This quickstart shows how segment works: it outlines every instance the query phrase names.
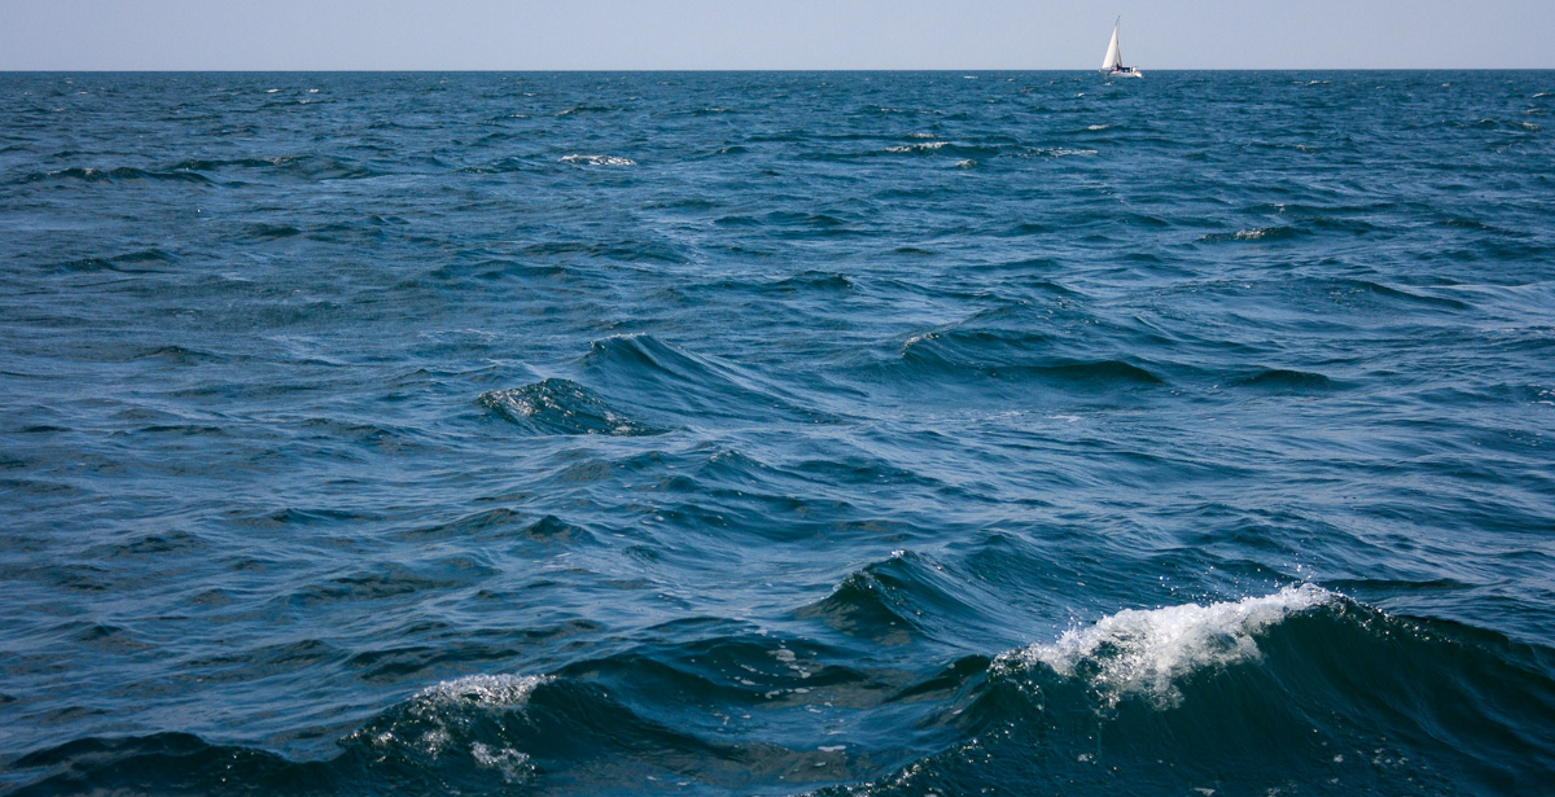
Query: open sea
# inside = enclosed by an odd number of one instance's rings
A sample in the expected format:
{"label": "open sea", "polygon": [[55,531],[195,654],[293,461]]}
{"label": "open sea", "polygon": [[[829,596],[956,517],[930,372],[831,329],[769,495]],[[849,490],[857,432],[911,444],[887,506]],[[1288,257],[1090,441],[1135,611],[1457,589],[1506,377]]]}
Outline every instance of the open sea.
{"label": "open sea", "polygon": [[1111,83],[1097,73],[4,73],[0,81],[0,790],[8,795],[1179,795],[1552,795],[1555,775],[1555,72],[1159,72]]}

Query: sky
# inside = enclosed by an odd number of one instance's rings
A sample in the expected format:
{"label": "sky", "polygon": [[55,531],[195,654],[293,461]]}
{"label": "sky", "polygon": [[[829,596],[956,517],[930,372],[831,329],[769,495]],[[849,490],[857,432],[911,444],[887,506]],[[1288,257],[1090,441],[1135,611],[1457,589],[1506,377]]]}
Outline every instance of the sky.
{"label": "sky", "polygon": [[1555,68],[1555,0],[1021,0],[376,0],[0,0],[0,70],[637,70],[676,69],[1098,69],[1114,19],[1122,15],[1124,60],[1145,69]]}

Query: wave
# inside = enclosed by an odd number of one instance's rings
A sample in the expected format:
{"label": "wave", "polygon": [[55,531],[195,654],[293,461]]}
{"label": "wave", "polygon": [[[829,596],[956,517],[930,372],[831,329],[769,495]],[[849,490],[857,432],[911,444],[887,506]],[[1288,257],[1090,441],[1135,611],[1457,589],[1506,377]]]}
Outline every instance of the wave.
{"label": "wave", "polygon": [[636,161],[625,157],[595,154],[570,154],[560,158],[559,162],[572,164],[594,166],[637,166]]}
{"label": "wave", "polygon": [[958,376],[973,373],[992,378],[1045,381],[1052,384],[1094,388],[1162,385],[1165,381],[1144,368],[1120,359],[1090,359],[1065,355],[1058,343],[1041,333],[953,328],[914,336],[904,344],[901,359],[916,369]]}
{"label": "wave", "polygon": [[928,153],[935,152],[951,144],[947,141],[930,141],[912,144],[887,147],[885,151],[891,153]]}
{"label": "wave", "polygon": [[243,183],[221,182],[207,175],[235,169],[268,171],[277,174],[311,181],[331,179],[359,179],[378,175],[372,169],[350,160],[322,154],[306,154],[269,158],[205,159],[188,159],[176,162],[164,168],[116,167],[112,168],[74,167],[25,175],[14,182],[21,184],[48,181],[68,180],[89,183],[119,184],[139,181],[178,182],[200,185],[234,187]]}
{"label": "wave", "polygon": [[688,424],[716,419],[781,420],[816,423],[833,421],[830,415],[810,408],[790,391],[738,366],[663,343],[649,334],[610,337],[594,342],[582,362],[583,369],[622,395],[629,395],[638,404],[679,415]]}
{"label": "wave", "polygon": [[29,183],[50,180],[73,180],[90,183],[118,183],[145,180],[167,182],[182,182],[206,185],[215,185],[214,181],[197,172],[176,169],[168,170],[158,170],[123,167],[104,169],[85,167],[74,167],[43,173],[36,173],[19,178],[18,183]]}
{"label": "wave", "polygon": [[1083,677],[1108,707],[1115,707],[1124,696],[1142,695],[1158,708],[1171,708],[1183,700],[1177,681],[1204,668],[1221,667],[1261,658],[1255,637],[1289,615],[1335,601],[1337,596],[1310,585],[1286,588],[1272,595],[1207,605],[1188,604],[1153,610],[1124,610],[1085,628],[1067,631],[1054,643],[1037,643],[1026,648],[1003,654],[994,660],[995,674],[1042,663],[1064,678]]}
{"label": "wave", "polygon": [[729,226],[749,226],[746,220],[784,230],[787,237],[798,237],[807,235],[820,238],[835,238],[859,236],[864,233],[851,226],[849,222],[834,215],[823,212],[806,213],[779,210],[766,213],[758,220],[741,216],[725,217],[727,222],[720,218],[719,223]]}
{"label": "wave", "polygon": [[420,542],[445,539],[471,539],[487,541],[514,539],[543,543],[578,544],[597,542],[594,535],[585,528],[569,523],[553,515],[546,515],[534,520],[524,514],[511,509],[499,508],[468,515],[449,522],[417,527],[395,535],[400,540]]}
{"label": "wave", "polygon": [[477,166],[467,166],[460,169],[462,173],[479,175],[490,174],[504,174],[522,171],[529,167],[529,163],[520,158],[509,156]]}
{"label": "wave", "polygon": [[787,291],[814,290],[833,292],[843,292],[852,290],[856,285],[843,273],[812,270],[808,270],[775,282],[774,287]]}
{"label": "wave", "polygon": [[889,155],[942,155],[954,157],[960,160],[993,159],[1010,152],[1023,153],[1028,151],[1024,148],[1015,147],[1011,144],[987,143],[960,143],[928,136],[923,136],[929,139],[884,147],[883,154]]}
{"label": "wave", "polygon": [[1416,305],[1423,305],[1441,309],[1458,310],[1466,310],[1472,307],[1468,303],[1455,299],[1417,293],[1367,280],[1359,279],[1345,279],[1334,282],[1342,289],[1350,293],[1370,294],[1388,300],[1396,300]]}
{"label": "wave", "polygon": [[310,153],[301,155],[277,157],[265,160],[275,172],[284,176],[310,181],[337,180],[356,180],[380,176],[379,172],[354,160],[330,155]]}
{"label": "wave", "polygon": [[1305,232],[1295,227],[1282,226],[1278,227],[1259,227],[1240,230],[1230,233],[1214,233],[1201,236],[1198,240],[1208,243],[1247,242],[1271,242],[1291,240],[1303,236]]}
{"label": "wave", "polygon": [[176,254],[160,249],[144,249],[137,252],[128,252],[108,258],[83,258],[59,264],[55,269],[64,272],[109,272],[132,273],[156,273],[158,269],[150,264],[164,263],[169,264],[179,261]]}
{"label": "wave", "polygon": [[[897,550],[890,559],[870,564],[846,577],[827,598],[799,608],[794,615],[800,619],[817,619],[846,636],[869,639],[876,644],[888,647],[907,644],[921,638],[932,638],[939,630],[929,618],[947,616],[964,618],[975,616],[959,598],[959,590],[945,579],[935,567],[918,554]],[[957,623],[958,630],[964,631],[963,623]]]}
{"label": "wave", "polygon": [[566,379],[552,378],[516,389],[489,391],[481,394],[476,401],[477,405],[492,411],[508,422],[537,434],[638,436],[662,434],[669,430],[636,420],[613,408],[587,388]]}
{"label": "wave", "polygon": [[[626,239],[614,241],[549,241],[526,245],[520,251],[526,256],[536,258],[554,258],[576,255],[589,258],[604,258],[623,262],[684,264],[689,260],[681,248],[661,242]],[[548,268],[531,264],[526,268]]]}
{"label": "wave", "polygon": [[1280,392],[1307,393],[1328,391],[1334,387],[1334,383],[1324,374],[1285,369],[1264,369],[1254,374],[1236,380],[1232,383],[1237,386],[1271,392]]}
{"label": "wave", "polygon": [[1292,791],[1305,794],[1395,793],[1401,784],[1424,793],[1524,794],[1537,791],[1555,762],[1555,747],[1541,731],[1555,715],[1555,688],[1545,651],[1458,626],[1393,617],[1314,585],[1300,585],[1237,601],[1124,610],[1063,634],[1056,640],[1007,651],[989,662],[970,656],[924,683],[924,691],[954,697],[937,721],[957,728],[961,741],[845,793],[874,795],[970,793],[1016,781],[1040,792],[1114,794],[1122,783],[1133,793],[1260,793]]}
{"label": "wave", "polygon": [[613,106],[589,105],[576,105],[560,111],[555,114],[557,118],[588,114],[605,113],[613,112],[620,109]]}
{"label": "wave", "polygon": [[189,159],[175,163],[168,168],[175,171],[198,172],[214,172],[232,168],[251,169],[259,169],[274,168],[279,164],[281,159],[248,158],[214,159],[201,158],[203,159]]}
{"label": "wave", "polygon": [[[826,795],[969,794],[1017,782],[1036,792],[1264,793],[1273,788],[1308,794],[1393,793],[1401,783],[1427,793],[1536,793],[1555,760],[1555,746],[1544,732],[1555,711],[1549,652],[1464,626],[1391,616],[1314,585],[1297,585],[1240,600],[1121,610],[1056,637],[989,657],[967,654],[918,679],[890,668],[863,670],[853,653],[802,639],[759,636],[731,621],[691,617],[672,624],[684,633],[712,635],[676,644],[642,644],[626,652],[565,664],[548,673],[470,674],[423,687],[343,735],[332,759],[298,762],[257,747],[212,743],[187,734],[81,739],[20,757],[10,769],[31,779],[13,795],[107,792],[160,793],[431,793],[524,790],[570,794],[639,790],[646,778],[719,793],[791,793],[813,788]],[[874,581],[936,569],[908,553],[863,569]],[[273,652],[280,667],[340,653],[310,642]],[[901,602],[885,601],[877,613],[907,621]],[[833,598],[860,585],[846,581]],[[917,589],[902,580],[900,598]]]}
{"label": "wave", "polygon": [[[363,741],[369,746],[380,750],[396,746],[408,747],[421,754],[435,758],[448,746],[455,743],[455,736],[489,715],[523,709],[535,688],[554,681],[553,677],[541,675],[479,674],[442,682],[418,692],[384,719],[368,725],[347,738]],[[500,756],[507,760],[527,760],[528,756],[508,748],[498,748],[509,755]]]}

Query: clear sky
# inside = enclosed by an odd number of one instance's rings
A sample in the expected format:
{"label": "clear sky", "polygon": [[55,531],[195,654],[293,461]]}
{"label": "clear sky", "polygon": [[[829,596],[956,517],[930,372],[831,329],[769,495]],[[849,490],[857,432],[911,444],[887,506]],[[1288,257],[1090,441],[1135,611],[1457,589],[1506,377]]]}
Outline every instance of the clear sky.
{"label": "clear sky", "polygon": [[931,0],[241,0],[0,0],[0,70],[190,70],[477,69],[481,70],[666,69],[1093,69],[1099,67],[1114,17],[1122,14],[1124,61],[1144,69],[1245,68],[1555,68],[1555,0]]}

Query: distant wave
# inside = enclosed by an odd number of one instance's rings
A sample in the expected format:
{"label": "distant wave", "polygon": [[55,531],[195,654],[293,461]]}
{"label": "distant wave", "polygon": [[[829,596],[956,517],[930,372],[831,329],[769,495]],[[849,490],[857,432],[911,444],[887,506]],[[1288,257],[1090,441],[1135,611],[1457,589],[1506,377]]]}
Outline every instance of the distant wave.
{"label": "distant wave", "polygon": [[116,183],[142,180],[180,182],[210,185],[213,181],[196,171],[178,170],[152,170],[130,167],[118,167],[103,169],[84,167],[73,167],[44,173],[36,173],[21,178],[19,182],[26,183],[48,180],[75,180],[91,183],[103,182]]}
{"label": "distant wave", "polygon": [[594,166],[633,166],[637,165],[636,161],[628,158],[616,156],[593,154],[572,154],[561,157],[559,162],[574,164]]}
{"label": "distant wave", "polygon": [[580,363],[584,370],[645,406],[679,415],[689,423],[725,418],[827,422],[831,416],[808,406],[803,398],[759,375],[733,364],[666,344],[649,334],[608,337],[594,342]]}
{"label": "distant wave", "polygon": [[1266,369],[1236,381],[1237,386],[1269,391],[1287,391],[1308,392],[1329,390],[1335,384],[1324,374],[1285,369]]}
{"label": "distant wave", "polygon": [[1300,236],[1304,233],[1296,227],[1260,227],[1241,230],[1230,233],[1212,233],[1200,237],[1200,241],[1211,243],[1280,241],[1292,239]]}

